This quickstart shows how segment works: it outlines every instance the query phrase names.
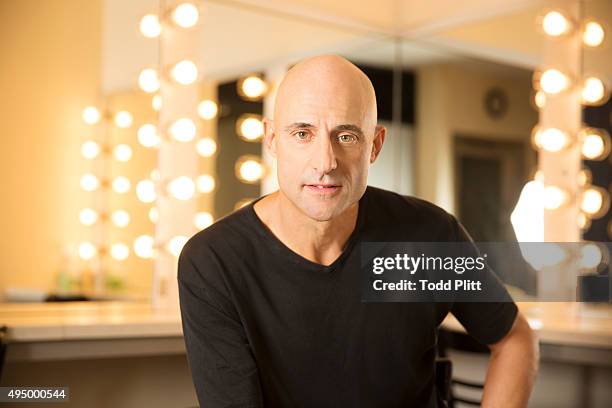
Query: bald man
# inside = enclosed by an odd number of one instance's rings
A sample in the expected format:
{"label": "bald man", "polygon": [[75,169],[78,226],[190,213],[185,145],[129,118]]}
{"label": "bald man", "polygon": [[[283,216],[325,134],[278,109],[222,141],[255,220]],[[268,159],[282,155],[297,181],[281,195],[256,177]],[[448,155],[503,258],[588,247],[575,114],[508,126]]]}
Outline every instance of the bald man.
{"label": "bald man", "polygon": [[469,236],[453,216],[426,201],[367,186],[368,167],[377,159],[385,140],[386,128],[377,124],[375,91],[365,74],[344,58],[335,56],[318,56],[301,62],[291,68],[279,86],[273,119],[264,119],[264,145],[277,160],[279,189],[234,212],[191,238],[180,255],[178,279],[183,327],[189,363],[201,407],[441,407],[434,381],[437,328],[450,311],[478,341],[488,345],[492,352],[483,399],[483,406],[526,407],[537,365],[537,341],[513,302],[481,303],[361,303],[359,265],[359,241],[429,242],[470,241]]}

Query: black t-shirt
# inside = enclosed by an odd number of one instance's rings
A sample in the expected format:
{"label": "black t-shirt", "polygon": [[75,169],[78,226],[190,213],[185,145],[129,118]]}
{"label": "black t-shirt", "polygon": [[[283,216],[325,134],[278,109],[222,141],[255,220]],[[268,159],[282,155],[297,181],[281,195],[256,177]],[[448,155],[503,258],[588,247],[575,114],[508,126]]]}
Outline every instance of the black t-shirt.
{"label": "black t-shirt", "polygon": [[251,203],[193,236],[185,246],[179,259],[178,281],[183,328],[189,364],[200,405],[205,408],[228,407],[435,407],[434,363],[436,355],[437,329],[448,312],[452,312],[474,338],[485,344],[495,343],[507,334],[515,319],[517,308],[513,302],[483,303],[361,303],[359,267],[359,241],[409,242],[464,241],[471,239],[454,217],[435,205],[419,199],[368,186],[360,201],[356,226],[342,254],[328,267],[308,260],[289,249],[269,230],[256,214]]}

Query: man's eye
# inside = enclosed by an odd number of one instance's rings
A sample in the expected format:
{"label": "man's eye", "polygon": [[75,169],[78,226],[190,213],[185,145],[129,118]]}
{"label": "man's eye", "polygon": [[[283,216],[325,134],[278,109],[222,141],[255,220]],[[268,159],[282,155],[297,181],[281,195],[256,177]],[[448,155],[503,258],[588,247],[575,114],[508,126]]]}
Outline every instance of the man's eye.
{"label": "man's eye", "polygon": [[308,133],[305,131],[298,131],[293,135],[299,140],[306,140],[308,137]]}
{"label": "man's eye", "polygon": [[357,138],[353,135],[349,134],[343,134],[338,137],[338,138],[340,142],[345,143],[350,143],[355,141],[356,139]]}

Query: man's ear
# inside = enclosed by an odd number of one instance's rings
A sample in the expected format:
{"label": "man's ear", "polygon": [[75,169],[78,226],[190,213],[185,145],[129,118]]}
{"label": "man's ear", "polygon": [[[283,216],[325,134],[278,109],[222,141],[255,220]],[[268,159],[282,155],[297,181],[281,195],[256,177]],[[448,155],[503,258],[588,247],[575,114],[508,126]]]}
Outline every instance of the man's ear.
{"label": "man's ear", "polygon": [[264,138],[263,142],[265,147],[270,153],[272,157],[276,158],[276,136],[274,130],[274,124],[273,120],[266,118],[263,119],[264,133]]}
{"label": "man's ear", "polygon": [[385,139],[386,133],[386,128],[381,125],[376,125],[372,149],[370,159],[370,164],[374,163],[379,155],[383,145]]}

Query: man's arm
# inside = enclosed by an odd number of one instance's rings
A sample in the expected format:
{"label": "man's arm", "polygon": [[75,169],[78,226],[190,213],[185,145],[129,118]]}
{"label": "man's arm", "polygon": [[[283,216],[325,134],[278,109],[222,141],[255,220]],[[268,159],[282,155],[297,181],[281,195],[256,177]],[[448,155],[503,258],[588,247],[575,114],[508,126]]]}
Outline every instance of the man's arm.
{"label": "man's arm", "polygon": [[537,337],[522,314],[518,313],[511,329],[506,336],[497,342],[489,345],[491,355],[484,388],[482,403],[482,407],[526,407],[533,387],[539,364],[539,347]]}
{"label": "man's arm", "polygon": [[182,324],[188,360],[200,406],[208,408],[254,408],[263,406],[258,370],[242,324],[222,278],[222,268],[214,253],[203,246],[191,249],[187,243],[179,259],[178,280]]}

